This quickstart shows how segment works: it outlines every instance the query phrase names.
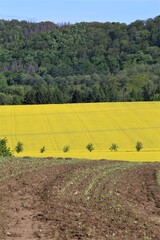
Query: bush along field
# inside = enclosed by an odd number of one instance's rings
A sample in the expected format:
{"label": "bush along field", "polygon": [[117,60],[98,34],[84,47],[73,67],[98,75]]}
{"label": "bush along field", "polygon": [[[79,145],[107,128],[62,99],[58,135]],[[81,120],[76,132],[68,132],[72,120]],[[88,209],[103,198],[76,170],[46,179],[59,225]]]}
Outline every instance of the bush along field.
{"label": "bush along field", "polygon": [[130,240],[135,240],[139,239],[146,240],[159,240],[160,232],[160,163],[150,163],[119,161],[106,161],[108,160],[95,161],[79,159],[77,160],[69,158],[24,158],[0,157],[0,239],[10,240],[29,239],[67,239],[65,240],[75,239],[90,240],[88,239],[117,240],[123,239]]}
{"label": "bush along field", "polygon": [[160,102],[122,102],[120,103],[93,103],[71,104],[62,104],[34,105],[0,106],[0,140],[7,139],[7,145],[14,156],[47,157],[67,157],[95,159],[108,159],[119,160],[142,161],[160,161],[160,110]]}

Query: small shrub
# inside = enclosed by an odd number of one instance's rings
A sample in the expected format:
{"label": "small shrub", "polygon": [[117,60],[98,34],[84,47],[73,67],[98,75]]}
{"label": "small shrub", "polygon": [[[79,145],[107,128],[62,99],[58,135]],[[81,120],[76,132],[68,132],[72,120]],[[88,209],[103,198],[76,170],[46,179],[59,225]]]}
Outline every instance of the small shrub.
{"label": "small shrub", "polygon": [[24,150],[23,143],[22,142],[18,142],[15,148],[15,151],[18,153],[22,152]]}
{"label": "small shrub", "polygon": [[13,155],[12,152],[8,146],[7,148],[7,138],[2,138],[4,139],[0,139],[0,156],[5,156],[3,157],[8,156],[12,156]]}
{"label": "small shrub", "polygon": [[29,156],[25,156],[22,158],[27,159],[31,159],[31,157]]}
{"label": "small shrub", "polygon": [[112,151],[117,151],[118,149],[118,145],[116,143],[112,143],[111,147],[108,149]]}
{"label": "small shrub", "polygon": [[87,150],[91,152],[92,151],[95,149],[93,144],[92,143],[88,143],[90,144],[87,144],[86,149],[87,147]]}
{"label": "small shrub", "polygon": [[65,152],[65,153],[70,151],[70,146],[66,145],[65,147],[64,145],[63,152]]}
{"label": "small shrub", "polygon": [[43,153],[47,150],[46,149],[44,145],[41,149],[40,147],[40,152]]}
{"label": "small shrub", "polygon": [[138,152],[142,150],[143,146],[142,142],[138,141],[137,141],[136,145],[136,149]]}

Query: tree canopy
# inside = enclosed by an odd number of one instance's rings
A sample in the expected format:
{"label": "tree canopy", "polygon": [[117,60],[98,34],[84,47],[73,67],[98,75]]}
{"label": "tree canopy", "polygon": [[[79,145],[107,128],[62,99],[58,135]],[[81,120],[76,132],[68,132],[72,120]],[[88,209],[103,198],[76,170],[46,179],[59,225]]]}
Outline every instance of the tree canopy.
{"label": "tree canopy", "polygon": [[21,104],[83,102],[122,101],[141,101],[160,100],[160,15],[152,19],[148,19],[144,21],[138,20],[128,25],[123,23],[112,23],[108,22],[104,23],[94,22],[89,23],[85,22],[74,24],[65,24],[57,25],[51,22],[32,23],[32,22],[13,20],[10,21],[0,20],[0,104]]}

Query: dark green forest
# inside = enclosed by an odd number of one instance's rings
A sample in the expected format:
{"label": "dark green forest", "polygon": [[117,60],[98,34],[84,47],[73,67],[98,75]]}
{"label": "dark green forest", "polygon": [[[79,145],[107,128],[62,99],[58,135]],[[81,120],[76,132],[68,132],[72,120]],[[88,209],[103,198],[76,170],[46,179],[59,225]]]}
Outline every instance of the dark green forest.
{"label": "dark green forest", "polygon": [[138,20],[128,25],[123,23],[108,22],[104,23],[94,22],[89,23],[85,22],[74,24],[65,23],[61,24],[55,24],[51,22],[42,22],[38,23],[14,20],[8,21],[4,20],[0,20],[0,105],[13,104],[31,104],[54,103],[99,102],[132,101],[160,101],[160,15],[152,19],[143,20]]}

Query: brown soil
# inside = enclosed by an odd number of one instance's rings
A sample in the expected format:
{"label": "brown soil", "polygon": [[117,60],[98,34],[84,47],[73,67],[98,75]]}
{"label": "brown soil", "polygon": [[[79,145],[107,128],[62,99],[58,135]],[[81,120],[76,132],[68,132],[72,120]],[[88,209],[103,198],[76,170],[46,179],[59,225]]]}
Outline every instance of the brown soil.
{"label": "brown soil", "polygon": [[[160,240],[160,188],[158,185],[157,177],[160,171],[160,163],[154,164],[133,164],[129,163],[103,160],[99,161],[77,161],[67,160],[55,165],[53,160],[53,164],[47,167],[47,164],[40,168],[18,174],[0,182],[0,239],[9,240],[32,240],[40,239],[47,240],[56,239],[60,240],[75,239],[95,239],[99,240],[108,239],[121,240],[125,239],[130,240],[149,240],[151,239]],[[5,174],[9,171],[14,172],[8,165]]]}

